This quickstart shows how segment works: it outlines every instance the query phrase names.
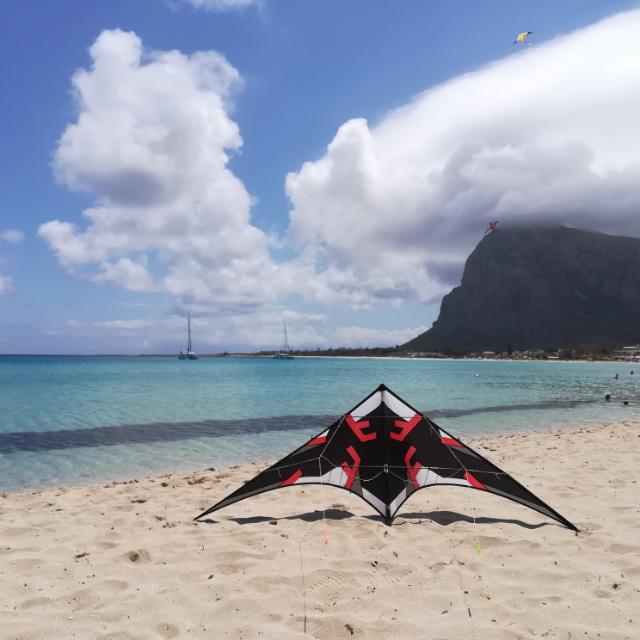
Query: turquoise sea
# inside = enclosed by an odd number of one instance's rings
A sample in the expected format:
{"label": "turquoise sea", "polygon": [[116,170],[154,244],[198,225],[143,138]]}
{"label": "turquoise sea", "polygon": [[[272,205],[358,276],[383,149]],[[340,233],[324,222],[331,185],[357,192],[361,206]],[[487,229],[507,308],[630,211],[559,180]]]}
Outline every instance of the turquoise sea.
{"label": "turquoise sea", "polygon": [[[466,437],[482,434],[535,430],[640,418],[640,365],[616,363],[512,362],[507,361],[304,358],[277,361],[269,358],[222,358],[180,361],[172,357],[100,357],[0,356],[0,491],[15,491],[65,484],[80,484],[276,458],[288,452],[353,406],[382,382],[455,435]],[[616,397],[611,405],[604,402],[606,392]]]}

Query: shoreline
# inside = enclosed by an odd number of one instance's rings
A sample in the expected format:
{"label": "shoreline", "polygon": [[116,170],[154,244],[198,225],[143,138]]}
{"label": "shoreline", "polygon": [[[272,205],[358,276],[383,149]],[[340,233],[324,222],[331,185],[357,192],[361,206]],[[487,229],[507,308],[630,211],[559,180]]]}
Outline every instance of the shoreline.
{"label": "shoreline", "polygon": [[290,487],[244,500],[211,515],[213,522],[193,523],[191,519],[263,468],[266,463],[167,475],[101,485],[62,487],[0,497],[0,610],[8,637],[30,640],[76,636],[106,640],[139,640],[155,638],[316,638],[423,637],[426,628],[434,638],[481,637],[507,640],[544,635],[551,638],[579,637],[630,640],[636,636],[640,596],[640,546],[635,535],[640,518],[637,496],[640,455],[640,421],[626,421],[613,424],[470,439],[468,443],[582,529],[578,536],[529,509],[498,497],[455,487],[440,487],[418,492],[404,505],[393,527],[385,526],[367,504],[343,490],[312,486]]}
{"label": "shoreline", "polygon": [[[179,466],[173,470],[159,470],[144,472],[137,472],[133,470],[129,473],[124,472],[116,475],[107,474],[82,482],[56,482],[39,486],[29,486],[17,488],[1,488],[0,497],[23,495],[36,495],[42,492],[56,490],[79,489],[77,490],[98,488],[108,485],[130,484],[169,478],[177,476],[203,473],[212,468],[196,467],[186,465],[183,467]],[[635,420],[630,417],[624,420],[614,419],[604,421],[575,422],[565,426],[551,424],[538,427],[531,427],[526,430],[518,430],[498,432],[486,431],[469,437],[454,428],[446,427],[455,437],[459,438],[473,448],[486,440],[498,441],[515,437],[536,436],[553,436],[557,434],[592,428],[607,428],[613,424],[626,423],[640,425],[640,419]],[[215,468],[220,471],[259,466],[265,468],[277,460],[277,457],[265,456],[265,458],[246,462],[232,460]],[[304,442],[306,436],[301,431],[288,429],[284,432],[301,436],[291,443],[291,449]],[[52,449],[61,453],[67,449]],[[187,442],[189,440],[177,440],[176,443]],[[286,455],[289,450],[285,450],[281,455]],[[613,403],[610,408],[618,408]],[[24,453],[22,450],[12,453]],[[111,446],[106,444],[97,446]]]}
{"label": "shoreline", "polygon": [[[320,355],[306,354],[304,355],[293,355],[293,359],[344,359],[418,361],[440,361],[505,362],[584,363],[623,364],[640,366],[640,359],[632,360],[606,359],[590,359],[528,358],[513,358],[507,357],[503,358],[462,356],[457,357],[447,356],[437,357],[415,356],[378,356]],[[111,358],[116,359],[120,358],[133,359],[147,358],[154,359],[173,359],[178,360],[176,354],[24,354],[0,353],[0,358],[87,358],[106,359]],[[256,353],[230,353],[226,355],[220,354],[198,354],[198,360],[238,359],[273,359],[273,355],[263,355]]]}

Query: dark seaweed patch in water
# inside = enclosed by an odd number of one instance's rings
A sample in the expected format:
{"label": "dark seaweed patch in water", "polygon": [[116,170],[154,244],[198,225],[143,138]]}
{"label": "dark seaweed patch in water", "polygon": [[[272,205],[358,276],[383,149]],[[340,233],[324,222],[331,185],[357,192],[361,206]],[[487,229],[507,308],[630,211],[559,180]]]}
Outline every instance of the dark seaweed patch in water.
{"label": "dark seaweed patch in water", "polygon": [[[0,453],[11,453],[23,451],[38,451],[97,446],[186,440],[195,438],[253,434],[279,430],[320,430],[333,422],[336,416],[288,416],[234,420],[216,420],[174,423],[153,423],[98,427],[82,429],[66,429],[38,432],[17,432],[0,434]],[[497,412],[569,408],[591,404],[598,401],[549,401],[523,405],[509,405],[463,409],[446,409],[427,412],[428,416],[435,419]]]}

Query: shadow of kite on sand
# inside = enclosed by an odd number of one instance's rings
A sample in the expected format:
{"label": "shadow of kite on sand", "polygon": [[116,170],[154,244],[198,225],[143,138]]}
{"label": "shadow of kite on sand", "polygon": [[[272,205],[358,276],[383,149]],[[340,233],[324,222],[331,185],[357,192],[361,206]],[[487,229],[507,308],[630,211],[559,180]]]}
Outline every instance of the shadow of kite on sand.
{"label": "shadow of kite on sand", "polygon": [[[478,525],[511,524],[527,529],[536,529],[555,524],[550,522],[530,523],[518,519],[500,518],[481,516],[474,518],[468,515],[450,511],[432,511],[430,512],[410,512],[399,515],[396,526],[404,524],[401,520],[410,521],[429,521],[442,526],[447,526],[460,522],[474,523]],[[353,518],[363,518],[374,521],[384,521],[379,515],[373,515],[359,516],[345,509],[330,508],[323,511],[319,510],[278,518],[269,516],[233,517],[229,519],[241,525],[254,524],[266,522],[276,522],[280,520],[301,520],[307,522],[316,522],[324,519],[338,521]],[[217,524],[220,522],[207,517],[199,522],[209,524]]]}

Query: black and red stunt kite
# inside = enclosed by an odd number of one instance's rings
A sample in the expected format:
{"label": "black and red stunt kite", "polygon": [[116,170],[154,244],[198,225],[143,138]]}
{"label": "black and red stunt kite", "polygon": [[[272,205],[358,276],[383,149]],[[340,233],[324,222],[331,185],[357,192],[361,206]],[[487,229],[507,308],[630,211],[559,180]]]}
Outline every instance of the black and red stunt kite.
{"label": "black and red stunt kite", "polygon": [[282,487],[310,484],[329,485],[345,489],[359,496],[381,514],[389,526],[404,502],[417,490],[431,486],[452,485],[484,491],[507,498],[539,512],[578,532],[574,525],[507,474],[407,404],[385,386],[381,384],[375,391],[324,431],[258,475],[196,518],[200,519],[221,508],[248,497]]}

